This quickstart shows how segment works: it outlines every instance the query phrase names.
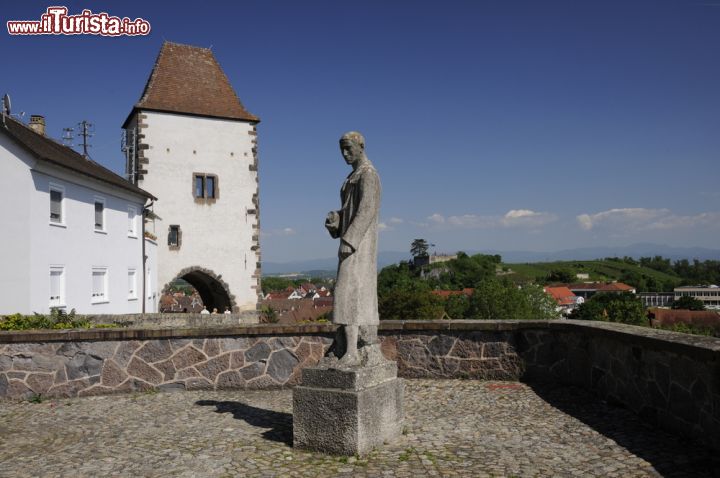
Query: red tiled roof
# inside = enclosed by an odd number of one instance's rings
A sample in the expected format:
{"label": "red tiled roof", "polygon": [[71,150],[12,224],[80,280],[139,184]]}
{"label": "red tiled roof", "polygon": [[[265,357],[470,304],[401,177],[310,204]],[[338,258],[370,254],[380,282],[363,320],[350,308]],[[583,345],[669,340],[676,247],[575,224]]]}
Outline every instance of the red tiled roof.
{"label": "red tiled roof", "polygon": [[260,121],[258,117],[250,113],[244,108],[228,79],[210,49],[176,43],[164,42],[142,95],[125,123],[129,120],[135,110],[142,109],[172,112],[256,122]]}
{"label": "red tiled roof", "polygon": [[606,283],[598,282],[593,282],[589,283],[574,283],[565,285],[568,289],[573,290],[593,291],[602,292],[616,292],[631,291],[635,289],[635,288],[626,284],[618,282],[610,282]]}
{"label": "red tiled roof", "polygon": [[274,300],[281,299],[288,299],[288,297],[295,291],[293,290],[285,290],[281,291],[272,291],[267,294],[266,299],[270,300],[270,299]]}
{"label": "red tiled roof", "polygon": [[571,305],[575,303],[576,297],[575,295],[569,288],[560,286],[561,287],[544,287],[545,292],[552,296],[555,301],[560,305]]}

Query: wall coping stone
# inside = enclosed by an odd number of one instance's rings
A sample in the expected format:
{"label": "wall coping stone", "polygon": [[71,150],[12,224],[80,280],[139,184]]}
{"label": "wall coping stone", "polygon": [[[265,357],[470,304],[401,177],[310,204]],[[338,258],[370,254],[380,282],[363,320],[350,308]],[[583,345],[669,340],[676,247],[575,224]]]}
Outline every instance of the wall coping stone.
{"label": "wall coping stone", "polygon": [[[720,338],[692,335],[651,328],[609,322],[566,320],[562,319],[553,321],[489,320],[388,321],[380,321],[379,331],[437,332],[450,331],[508,331],[534,329],[575,331],[580,328],[595,334],[690,356],[703,360],[714,359],[720,354]],[[153,339],[200,337],[289,335],[332,335],[337,328],[333,323],[315,324],[261,324],[220,327],[127,329],[121,328],[7,331],[0,331],[0,343],[24,343],[82,341],[142,340]]]}

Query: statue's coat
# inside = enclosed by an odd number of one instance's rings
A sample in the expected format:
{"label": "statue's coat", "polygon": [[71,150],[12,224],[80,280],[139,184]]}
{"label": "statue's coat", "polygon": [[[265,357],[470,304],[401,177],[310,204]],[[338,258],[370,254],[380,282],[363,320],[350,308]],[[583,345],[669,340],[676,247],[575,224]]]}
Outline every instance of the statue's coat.
{"label": "statue's coat", "polygon": [[354,252],[344,259],[340,253],[335,291],[333,318],[334,323],[344,325],[375,325],[379,323],[377,299],[377,254],[378,222],[381,188],[379,177],[371,162],[365,158],[347,178],[341,189],[341,200],[342,208],[337,212],[339,216],[339,225],[336,231],[331,231],[332,236],[352,246]]}

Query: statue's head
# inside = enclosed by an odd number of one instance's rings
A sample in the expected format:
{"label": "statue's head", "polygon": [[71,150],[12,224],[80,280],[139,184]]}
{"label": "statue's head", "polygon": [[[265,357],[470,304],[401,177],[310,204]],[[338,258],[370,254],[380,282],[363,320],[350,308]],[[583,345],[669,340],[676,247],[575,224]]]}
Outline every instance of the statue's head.
{"label": "statue's head", "polygon": [[343,135],[340,140],[340,148],[343,156],[348,164],[353,164],[355,163],[364,157],[365,141],[364,137],[359,132],[352,131]]}

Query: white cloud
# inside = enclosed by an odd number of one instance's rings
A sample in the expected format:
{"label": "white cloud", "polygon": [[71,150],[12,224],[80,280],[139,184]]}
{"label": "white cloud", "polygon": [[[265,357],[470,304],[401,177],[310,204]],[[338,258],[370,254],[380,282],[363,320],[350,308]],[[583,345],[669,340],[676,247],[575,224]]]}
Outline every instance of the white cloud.
{"label": "white cloud", "polygon": [[435,213],[430,216],[426,218],[431,222],[438,224],[442,224],[446,221],[445,220],[444,216],[438,213]]}
{"label": "white cloud", "polygon": [[720,224],[720,212],[706,212],[695,215],[678,215],[665,208],[656,209],[646,208],[617,208],[592,214],[581,214],[576,217],[580,228],[587,231],[597,227],[614,228],[621,228],[626,231],[669,229],[678,228],[690,228],[700,226]]}
{"label": "white cloud", "polygon": [[446,217],[438,213],[433,214],[427,218],[430,222],[436,225],[444,225],[461,228],[488,228],[511,227],[534,227],[536,228],[557,220],[557,216],[551,213],[543,212],[537,212],[527,209],[509,210],[504,216],[477,215],[473,214],[455,215]]}
{"label": "white cloud", "polygon": [[706,212],[695,215],[687,216],[671,215],[660,219],[648,225],[648,229],[656,229],[687,228],[710,225],[720,225],[720,212]]}
{"label": "white cloud", "polygon": [[517,210],[511,210],[506,213],[500,221],[503,226],[510,227],[526,226],[535,227],[539,227],[557,220],[557,216],[555,214],[544,212],[538,212],[526,209],[519,209]]}
{"label": "white cloud", "polygon": [[469,214],[458,216],[450,216],[447,220],[448,224],[458,227],[467,228],[481,228],[494,227],[497,222],[496,218],[489,216],[482,216]]}
{"label": "white cloud", "polygon": [[378,225],[378,231],[381,232],[386,230],[391,229],[387,224],[383,222],[379,222]]}
{"label": "white cloud", "polygon": [[293,228],[287,227],[282,229],[266,230],[262,230],[261,235],[265,237],[291,236],[296,234],[296,232]]}
{"label": "white cloud", "polygon": [[404,220],[400,218],[395,217],[391,217],[388,222],[391,224],[400,224],[404,222]]}

